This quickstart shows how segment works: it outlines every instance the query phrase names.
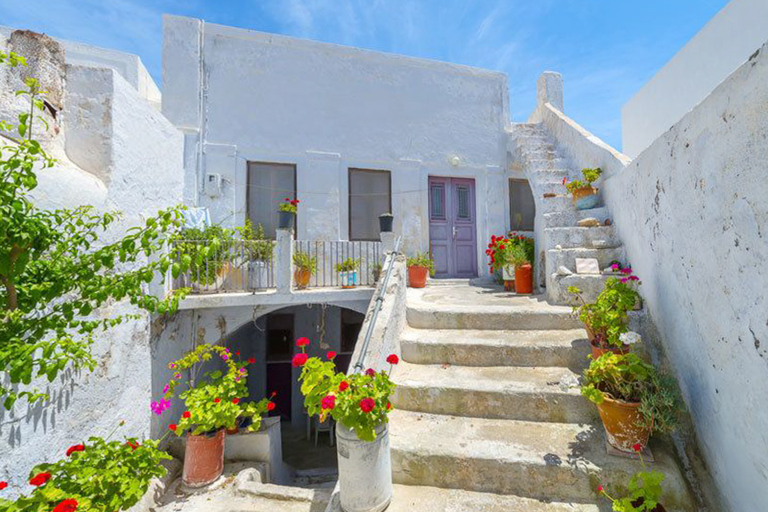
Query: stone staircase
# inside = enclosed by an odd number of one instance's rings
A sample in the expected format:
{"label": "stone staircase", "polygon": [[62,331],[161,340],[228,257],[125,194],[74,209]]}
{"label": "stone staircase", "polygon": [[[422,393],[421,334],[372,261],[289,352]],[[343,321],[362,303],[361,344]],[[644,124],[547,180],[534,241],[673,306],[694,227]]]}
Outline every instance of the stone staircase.
{"label": "stone staircase", "polygon": [[[390,437],[395,495],[389,511],[482,511],[593,512],[610,510],[610,504],[595,491],[600,483],[613,492],[623,490],[630,476],[641,469],[640,461],[607,455],[604,433],[594,405],[579,395],[578,380],[589,350],[585,333],[570,315],[570,308],[546,305],[542,297],[522,297],[503,293],[490,286],[472,286],[468,284],[407,290],[407,328],[401,335],[402,362],[394,369],[393,378],[398,386],[392,401],[396,409],[390,416]],[[668,446],[656,440],[651,446],[655,459],[652,468],[666,473],[664,504],[670,512],[696,510],[686,483]]]}
{"label": "stone staircase", "polygon": [[[562,183],[563,178],[570,180],[581,178],[580,171],[571,165],[542,125],[534,124],[519,124],[514,127],[517,160],[526,170],[537,205],[537,234],[539,253],[545,254],[544,274],[549,302],[553,304],[574,304],[574,298],[567,291],[568,286],[576,286],[582,290],[587,301],[594,300],[602,289],[604,282],[609,276],[576,274],[575,258],[597,258],[601,270],[608,268],[611,261],[618,260],[626,265],[625,252],[613,226],[578,227],[578,221],[588,218],[596,218],[602,225],[611,215],[604,206],[588,210],[576,210]],[[544,197],[544,194],[559,194],[554,197]]]}

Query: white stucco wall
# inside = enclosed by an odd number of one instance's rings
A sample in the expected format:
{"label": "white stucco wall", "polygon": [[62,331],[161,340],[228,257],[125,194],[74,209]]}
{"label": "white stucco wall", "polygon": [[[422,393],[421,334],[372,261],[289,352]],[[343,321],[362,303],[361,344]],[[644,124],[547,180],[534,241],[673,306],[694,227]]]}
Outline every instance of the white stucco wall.
{"label": "white stucco wall", "polygon": [[622,107],[622,126],[623,152],[633,158],[676,123],[753,54],[768,38],[768,3],[764,0],[732,0],[711,20],[633,97]]}
{"label": "white stucco wall", "polygon": [[[220,173],[225,180],[222,197],[213,199],[190,189],[201,205],[210,207],[215,221],[240,225],[245,217],[246,161],[296,163],[298,196],[302,200],[298,218],[298,239],[346,239],[348,235],[348,167],[391,170],[395,230],[405,235],[407,252],[428,248],[427,177],[431,175],[476,178],[478,233],[478,262],[482,268],[484,240],[505,230],[509,220],[493,213],[508,200],[506,177],[506,126],[509,120],[506,77],[501,73],[221,26],[187,18],[165,16],[163,113],[187,134],[187,173],[200,184],[204,173]],[[448,159],[458,155],[460,164],[454,167]]]}
{"label": "white stucco wall", "polygon": [[649,316],[658,329],[667,355],[674,368],[693,418],[699,443],[729,511],[764,511],[768,499],[768,411],[765,407],[768,385],[768,209],[768,45],[763,47],[696,107],[627,166],[603,182],[604,196],[635,272],[642,278],[642,293]]}
{"label": "white stucco wall", "polygon": [[[124,213],[122,220],[104,237],[107,242],[159,209],[181,202],[183,183],[182,160],[183,136],[126,81],[115,70],[69,65],[66,69],[64,107],[58,118],[58,133],[45,138],[47,148],[59,159],[56,167],[40,174],[40,183],[34,194],[37,205],[47,208],[70,207],[91,203],[99,211],[118,210]],[[117,435],[148,436],[150,432],[151,360],[149,315],[142,314],[139,319],[127,322],[97,337],[92,349],[99,366],[92,372],[64,372],[52,383],[40,383],[51,395],[51,400],[30,406],[21,400],[11,412],[0,409],[0,479],[12,482],[7,495],[15,496],[19,490],[28,490],[22,485],[34,464],[59,459],[70,445],[85,441],[92,435],[108,435],[121,420],[126,422]],[[97,315],[110,315],[136,311],[122,301],[98,311]],[[89,169],[82,169],[68,158],[68,152],[89,161]],[[11,113],[2,108],[0,114],[4,118]],[[2,79],[3,87],[14,85]],[[3,101],[4,108],[13,104]],[[10,91],[2,90],[4,98]]]}

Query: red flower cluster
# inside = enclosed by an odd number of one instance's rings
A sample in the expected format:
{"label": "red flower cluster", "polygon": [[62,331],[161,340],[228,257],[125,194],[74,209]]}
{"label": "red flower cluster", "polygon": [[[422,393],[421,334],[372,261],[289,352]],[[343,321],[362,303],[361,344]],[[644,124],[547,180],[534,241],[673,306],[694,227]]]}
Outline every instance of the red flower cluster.
{"label": "red flower cluster", "polygon": [[49,481],[52,475],[48,472],[43,472],[36,475],[30,479],[29,483],[34,486],[39,486],[43,485]]}
{"label": "red flower cluster", "polygon": [[375,375],[375,371],[371,368],[370,368],[366,370],[365,374],[371,377],[374,377]]}
{"label": "red flower cluster", "polygon": [[191,413],[189,411],[185,411],[184,413],[183,411],[182,417],[185,419],[189,419],[191,417]]}
{"label": "red flower cluster", "polygon": [[8,487],[8,483],[5,481],[0,481],[0,490],[3,490],[7,488]]}
{"label": "red flower cluster", "polygon": [[296,206],[300,203],[300,200],[296,199],[291,200],[291,199],[287,197],[283,199],[285,200],[283,201],[289,202],[291,205]]}
{"label": "red flower cluster", "polygon": [[298,354],[297,354],[293,357],[292,362],[293,367],[298,367],[303,366],[306,362],[308,358],[308,355],[304,353],[300,353]]}
{"label": "red flower cluster", "polygon": [[61,502],[55,506],[52,512],[73,512],[77,509],[78,503],[75,499],[66,499]]}
{"label": "red flower cluster", "polygon": [[397,365],[399,362],[399,357],[395,354],[391,354],[386,358],[386,362],[393,365]]}
{"label": "red flower cluster", "polygon": [[70,456],[74,453],[76,452],[80,452],[85,450],[85,446],[82,444],[78,444],[70,447],[66,452],[66,456]]}
{"label": "red flower cluster", "polygon": [[273,402],[268,402],[267,405],[267,409],[268,411],[272,411],[276,408],[276,404]]}
{"label": "red flower cluster", "polygon": [[349,386],[348,382],[344,381],[343,380],[340,384],[339,389],[341,393],[349,388]]}
{"label": "red flower cluster", "polygon": [[213,402],[216,403],[220,403],[220,398],[214,398]]}
{"label": "red flower cluster", "polygon": [[297,339],[296,344],[297,347],[302,347],[307,346],[309,345],[309,341],[308,338],[304,337],[300,337],[302,338]]}
{"label": "red flower cluster", "polygon": [[365,398],[360,401],[359,406],[361,410],[365,413],[369,413],[374,409],[375,405],[375,403],[373,399],[369,398]]}
{"label": "red flower cluster", "polygon": [[329,351],[327,354],[327,358],[330,360],[332,360],[336,358],[337,354],[335,351]]}
{"label": "red flower cluster", "polygon": [[326,395],[321,401],[321,408],[324,410],[331,410],[335,408],[335,403],[336,399],[335,395]]}
{"label": "red flower cluster", "polygon": [[124,444],[129,447],[134,451],[140,446],[140,444],[136,442],[129,441]]}
{"label": "red flower cluster", "polygon": [[169,429],[175,432],[177,429],[177,425],[175,424],[170,424],[169,427]]}
{"label": "red flower cluster", "polygon": [[238,405],[240,403],[240,399],[238,398],[233,398],[232,401],[233,404]]}
{"label": "red flower cluster", "polygon": [[256,361],[254,357],[252,357],[248,359],[248,363],[251,364],[255,364]]}

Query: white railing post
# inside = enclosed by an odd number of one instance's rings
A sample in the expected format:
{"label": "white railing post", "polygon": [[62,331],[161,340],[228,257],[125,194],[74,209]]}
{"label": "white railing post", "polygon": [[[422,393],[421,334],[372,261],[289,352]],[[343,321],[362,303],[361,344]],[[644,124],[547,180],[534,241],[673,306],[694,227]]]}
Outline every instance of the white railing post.
{"label": "white railing post", "polygon": [[290,293],[291,291],[293,268],[293,233],[291,229],[277,229],[276,236],[276,246],[275,255],[276,267],[275,284],[278,293]]}

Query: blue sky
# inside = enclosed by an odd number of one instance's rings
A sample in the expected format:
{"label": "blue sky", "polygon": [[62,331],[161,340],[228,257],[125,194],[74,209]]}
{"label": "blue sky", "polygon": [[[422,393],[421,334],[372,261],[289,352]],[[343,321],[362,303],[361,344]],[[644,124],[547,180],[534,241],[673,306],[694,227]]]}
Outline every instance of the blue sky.
{"label": "blue sky", "polygon": [[621,149],[620,109],[622,105],[708,21],[728,2],[721,0],[290,0],[1,0],[0,24],[43,32],[50,35],[138,54],[161,86],[162,12],[197,17],[211,22],[487,68],[505,72],[509,77],[512,120],[524,122],[534,106],[536,79],[544,69],[562,72],[565,83],[565,110],[568,115],[613,146]]}

